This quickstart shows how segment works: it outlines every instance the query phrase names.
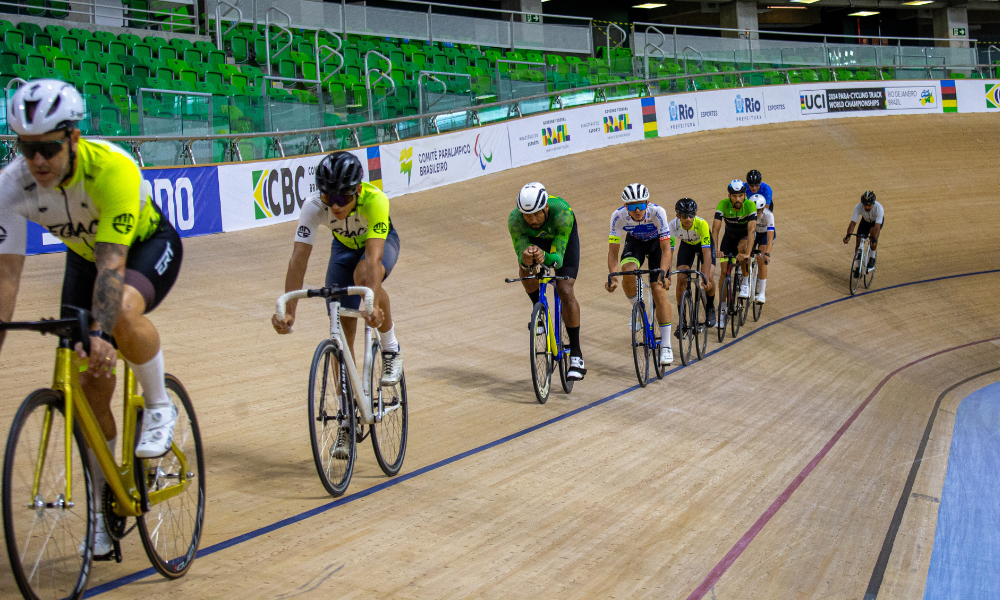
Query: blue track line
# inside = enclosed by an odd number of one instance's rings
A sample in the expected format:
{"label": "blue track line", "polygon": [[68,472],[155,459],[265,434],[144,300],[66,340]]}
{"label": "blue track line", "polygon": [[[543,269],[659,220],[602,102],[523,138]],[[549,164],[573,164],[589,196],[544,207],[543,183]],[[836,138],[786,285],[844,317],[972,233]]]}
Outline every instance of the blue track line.
{"label": "blue track line", "polygon": [[[637,384],[625,389],[494,441],[466,451],[408,473],[390,479],[369,488],[252,531],[199,550],[198,557],[204,557],[254,539],[290,525],[295,524],[343,505],[363,498],[463,459],[483,452],[606,403],[641,388]],[[833,300],[799,311],[763,325],[707,353],[706,357],[713,355],[768,328],[793,318],[839,303],[873,294],[900,288],[965,277],[1000,273],[1000,269],[994,269],[939,277],[899,284]],[[90,598],[156,574],[154,568],[148,568],[100,585],[88,590],[84,597]],[[672,374],[686,367],[682,365],[667,371],[664,376]]]}

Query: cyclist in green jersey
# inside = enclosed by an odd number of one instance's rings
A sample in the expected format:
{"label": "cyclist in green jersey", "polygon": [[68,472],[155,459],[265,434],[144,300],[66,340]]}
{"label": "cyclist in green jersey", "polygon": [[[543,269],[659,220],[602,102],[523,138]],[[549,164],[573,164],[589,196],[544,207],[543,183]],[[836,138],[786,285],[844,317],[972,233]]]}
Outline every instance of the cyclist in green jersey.
{"label": "cyclist in green jersey", "polygon": [[[726,255],[735,255],[744,277],[739,294],[739,298],[750,298],[750,288],[747,278],[749,274],[747,257],[749,257],[755,237],[757,213],[755,204],[746,201],[746,186],[741,180],[733,180],[728,187],[728,198],[724,199],[718,204],[712,228],[712,238],[718,241],[720,229],[725,221],[725,232],[720,244],[720,282],[726,277],[731,267]],[[720,319],[725,313],[726,297],[720,297]]]}
{"label": "cyclist in green jersey", "polygon": [[[565,276],[570,279],[556,281],[556,289],[562,304],[562,314],[570,341],[570,368],[567,373],[567,380],[582,380],[586,372],[580,344],[580,309],[575,295],[574,286],[579,267],[580,247],[577,224],[573,211],[564,199],[549,195],[541,183],[534,182],[526,185],[521,189],[517,201],[517,206],[508,216],[508,228],[519,263],[519,271],[521,278],[527,276],[541,265],[554,269],[556,275]],[[526,280],[521,282],[533,305],[539,301],[539,285],[537,280]]]}

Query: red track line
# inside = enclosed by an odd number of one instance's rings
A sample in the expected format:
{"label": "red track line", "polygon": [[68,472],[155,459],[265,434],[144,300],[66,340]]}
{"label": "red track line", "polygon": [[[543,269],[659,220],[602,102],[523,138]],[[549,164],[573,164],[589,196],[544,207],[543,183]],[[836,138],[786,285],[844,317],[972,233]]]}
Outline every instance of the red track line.
{"label": "red track line", "polygon": [[984,343],[1000,340],[1000,336],[961,345],[933,353],[913,361],[896,369],[883,378],[880,382],[834,435],[759,518],[753,525],[727,553],[723,558],[709,573],[697,588],[688,596],[687,600],[699,600],[712,589],[722,576],[791,496],[818,464],[829,452],[877,394],[890,379],[903,370],[927,360],[949,352]]}

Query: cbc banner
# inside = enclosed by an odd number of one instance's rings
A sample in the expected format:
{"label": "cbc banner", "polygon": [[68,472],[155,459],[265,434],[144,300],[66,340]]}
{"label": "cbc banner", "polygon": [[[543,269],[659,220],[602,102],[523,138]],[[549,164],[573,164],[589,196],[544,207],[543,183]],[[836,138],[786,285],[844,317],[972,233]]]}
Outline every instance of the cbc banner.
{"label": "cbc banner", "polygon": [[[228,164],[219,166],[218,183],[223,231],[233,231],[279,223],[297,219],[302,204],[315,190],[315,169],[324,155],[316,154],[296,158]],[[370,176],[380,177],[379,147],[351,150],[361,160],[365,173],[365,180],[381,187],[380,179],[374,179]]]}
{"label": "cbc banner", "polygon": [[511,150],[507,135],[507,124],[500,124],[476,128],[456,133],[419,138],[381,146],[380,151],[384,165],[383,176],[387,195],[393,197],[437,187],[505,170],[511,168]]}

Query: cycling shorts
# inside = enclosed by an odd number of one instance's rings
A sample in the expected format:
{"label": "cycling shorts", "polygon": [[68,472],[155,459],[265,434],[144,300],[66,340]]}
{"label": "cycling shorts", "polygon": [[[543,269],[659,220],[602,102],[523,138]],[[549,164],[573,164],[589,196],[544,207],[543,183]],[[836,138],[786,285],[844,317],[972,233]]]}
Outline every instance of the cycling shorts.
{"label": "cycling shorts", "polygon": [[621,257],[621,264],[631,263],[635,264],[637,268],[641,268],[644,261],[648,261],[647,269],[656,269],[660,268],[662,253],[660,245],[660,240],[656,238],[649,240],[640,240],[626,233],[623,251]]}
{"label": "cycling shorts", "polygon": [[[154,310],[167,295],[177,278],[183,257],[183,247],[178,233],[166,218],[161,217],[156,230],[147,240],[133,243],[127,254],[124,283],[136,289],[142,296],[145,302],[145,314]],[[96,265],[72,251],[67,251],[66,266],[60,304],[91,310],[97,271]],[[72,315],[63,313],[64,318]]]}
{"label": "cycling shorts", "polygon": [[[568,277],[572,279],[576,279],[579,271],[580,253],[580,245],[577,222],[579,220],[575,218],[570,235],[568,239],[563,258],[562,266],[555,271],[555,275]],[[543,249],[552,247],[552,239],[533,238],[529,238],[529,243]]]}
{"label": "cycling shorts", "polygon": [[739,244],[743,239],[747,239],[748,235],[744,228],[742,235],[739,233],[734,233],[729,229],[727,228],[720,245],[720,251],[723,256],[728,255],[735,255],[739,253]]}
{"label": "cycling shorts", "polygon": [[[756,233],[754,244],[755,248],[757,246],[765,247],[767,243],[767,232],[762,233]],[[776,240],[776,230],[773,234],[772,243]]]}
{"label": "cycling shorts", "polygon": [[[354,274],[357,267],[365,257],[365,247],[354,249],[347,246],[334,237],[331,246],[331,251],[325,283],[326,287],[346,287],[355,285]],[[385,240],[382,260],[382,264],[385,270],[383,281],[389,276],[398,259],[400,243],[396,230],[392,229]],[[339,299],[342,307],[355,310],[359,308],[362,296],[343,296]]]}
{"label": "cycling shorts", "polygon": [[[698,260],[702,255],[702,247],[699,245],[688,244],[681,241],[677,250],[677,262],[678,268],[689,267],[698,264]],[[711,246],[711,261],[712,265],[716,265],[716,253],[714,239]]]}
{"label": "cycling shorts", "polygon": [[[874,223],[861,218],[858,224],[857,235],[869,235],[872,227]],[[881,229],[884,229],[885,223],[885,219],[883,216],[883,222],[881,225]]]}

